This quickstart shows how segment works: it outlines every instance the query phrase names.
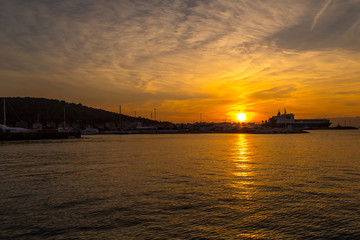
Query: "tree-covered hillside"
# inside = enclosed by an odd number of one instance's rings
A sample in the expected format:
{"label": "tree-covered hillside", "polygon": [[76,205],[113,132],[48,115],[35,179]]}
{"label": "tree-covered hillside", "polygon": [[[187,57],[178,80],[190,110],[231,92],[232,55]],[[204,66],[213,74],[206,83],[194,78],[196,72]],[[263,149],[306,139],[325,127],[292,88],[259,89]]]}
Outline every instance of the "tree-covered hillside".
{"label": "tree-covered hillside", "polygon": [[[14,126],[19,122],[26,122],[30,128],[33,123],[40,122],[45,126],[49,121],[61,125],[64,121],[64,114],[66,122],[71,125],[76,125],[80,127],[84,127],[88,125],[94,126],[111,122],[119,126],[121,121],[123,123],[140,123],[143,125],[162,124],[161,123],[140,117],[136,118],[125,115],[107,111],[88,107],[81,104],[69,103],[58,100],[41,98],[21,97],[5,97],[6,111],[6,123],[10,126]],[[1,98],[0,105],[0,117],[1,115],[0,123],[3,123],[4,110],[3,98]]]}

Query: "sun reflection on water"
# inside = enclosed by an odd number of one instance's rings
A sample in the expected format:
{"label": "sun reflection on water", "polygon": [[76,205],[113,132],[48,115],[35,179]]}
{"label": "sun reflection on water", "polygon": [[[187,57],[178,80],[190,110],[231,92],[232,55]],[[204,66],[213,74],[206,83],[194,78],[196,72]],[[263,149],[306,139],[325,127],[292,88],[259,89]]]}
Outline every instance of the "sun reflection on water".
{"label": "sun reflection on water", "polygon": [[253,185],[254,174],[253,169],[253,163],[251,158],[252,154],[249,146],[248,137],[246,134],[239,134],[237,139],[233,147],[233,162],[235,166],[233,171],[234,179],[232,185],[240,191],[241,191],[241,194],[247,198],[251,198],[253,190],[251,186]]}
{"label": "sun reflection on water", "polygon": [[236,172],[236,175],[247,176],[249,172],[249,160],[250,162],[249,155],[249,150],[247,136],[244,134],[239,134],[238,137],[238,139],[235,145],[235,147],[236,157],[235,162],[238,169],[239,167],[240,171]]}

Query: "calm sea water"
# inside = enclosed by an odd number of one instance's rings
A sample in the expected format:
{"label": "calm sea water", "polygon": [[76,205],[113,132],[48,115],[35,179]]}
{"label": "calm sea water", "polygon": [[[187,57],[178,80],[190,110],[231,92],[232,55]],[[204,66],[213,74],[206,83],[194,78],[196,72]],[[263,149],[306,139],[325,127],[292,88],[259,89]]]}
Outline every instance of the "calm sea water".
{"label": "calm sea water", "polygon": [[313,131],[309,134],[279,135],[219,134],[149,135],[109,135],[85,136],[81,139],[30,141],[0,143],[0,239],[360,239],[360,130],[343,131]]}

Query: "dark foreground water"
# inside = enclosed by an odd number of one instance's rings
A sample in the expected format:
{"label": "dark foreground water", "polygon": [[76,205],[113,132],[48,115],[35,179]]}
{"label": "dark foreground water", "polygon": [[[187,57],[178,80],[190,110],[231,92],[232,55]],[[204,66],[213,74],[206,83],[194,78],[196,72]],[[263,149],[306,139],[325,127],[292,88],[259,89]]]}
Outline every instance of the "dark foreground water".
{"label": "dark foreground water", "polygon": [[206,134],[190,135],[117,135],[90,136],[83,139],[0,143],[0,239],[360,239],[360,130],[351,131],[314,131],[309,134],[287,135]]}

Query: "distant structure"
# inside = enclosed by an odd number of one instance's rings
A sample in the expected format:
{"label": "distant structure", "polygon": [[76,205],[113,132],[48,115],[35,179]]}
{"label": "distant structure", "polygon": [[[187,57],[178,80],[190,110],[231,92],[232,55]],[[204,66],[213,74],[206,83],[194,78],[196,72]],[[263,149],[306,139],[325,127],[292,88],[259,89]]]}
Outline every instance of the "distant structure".
{"label": "distant structure", "polygon": [[287,128],[306,129],[321,129],[328,128],[331,124],[330,120],[326,119],[296,119],[294,118],[294,114],[290,113],[286,113],[286,109],[284,109],[284,114],[281,114],[280,110],[278,110],[278,114],[269,118],[269,123],[270,127],[275,128]]}

